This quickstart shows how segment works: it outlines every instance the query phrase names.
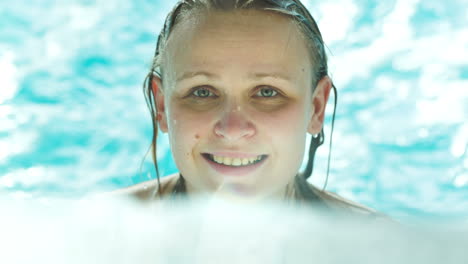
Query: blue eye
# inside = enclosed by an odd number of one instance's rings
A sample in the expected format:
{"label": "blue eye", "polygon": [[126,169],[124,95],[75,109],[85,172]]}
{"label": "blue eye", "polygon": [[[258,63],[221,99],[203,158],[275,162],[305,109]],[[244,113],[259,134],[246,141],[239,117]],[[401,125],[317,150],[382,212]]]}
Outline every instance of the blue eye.
{"label": "blue eye", "polygon": [[213,95],[215,94],[208,89],[206,88],[199,88],[195,90],[194,90],[192,94],[197,97],[199,97],[203,98],[215,96]]}
{"label": "blue eye", "polygon": [[278,93],[275,89],[268,87],[263,87],[265,88],[261,88],[256,94],[256,96],[263,97],[273,97],[277,95],[278,95]]}

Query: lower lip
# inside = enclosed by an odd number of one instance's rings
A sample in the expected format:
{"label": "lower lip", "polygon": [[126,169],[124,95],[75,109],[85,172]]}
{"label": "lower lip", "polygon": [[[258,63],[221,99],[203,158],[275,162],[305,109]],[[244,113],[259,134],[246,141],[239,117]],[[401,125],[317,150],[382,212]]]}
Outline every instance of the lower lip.
{"label": "lower lip", "polygon": [[202,156],[215,171],[219,173],[224,175],[235,176],[240,176],[249,174],[258,169],[266,161],[267,157],[263,158],[261,161],[254,164],[235,167],[221,164],[219,164],[207,158],[202,155]]}

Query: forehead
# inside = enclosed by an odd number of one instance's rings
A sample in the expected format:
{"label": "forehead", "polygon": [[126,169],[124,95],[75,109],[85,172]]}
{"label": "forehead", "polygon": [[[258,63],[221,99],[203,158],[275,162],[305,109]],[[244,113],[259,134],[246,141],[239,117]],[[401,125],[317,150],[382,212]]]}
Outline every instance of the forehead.
{"label": "forehead", "polygon": [[283,72],[287,75],[296,75],[302,72],[310,72],[311,62],[306,43],[295,22],[287,16],[265,11],[249,10],[228,12],[216,11],[202,12],[188,18],[176,25],[168,41],[164,61],[164,67],[168,70],[167,72],[176,74],[187,69],[194,70],[208,70],[241,69],[248,71],[254,70]]}

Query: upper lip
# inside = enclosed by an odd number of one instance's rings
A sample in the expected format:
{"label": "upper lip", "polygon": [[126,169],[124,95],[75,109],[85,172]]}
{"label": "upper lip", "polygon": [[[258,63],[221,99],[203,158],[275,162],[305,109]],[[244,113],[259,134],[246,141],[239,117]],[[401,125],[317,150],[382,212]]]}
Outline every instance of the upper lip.
{"label": "upper lip", "polygon": [[220,151],[219,151],[215,152],[206,152],[201,154],[207,154],[215,156],[227,157],[234,158],[255,158],[261,155],[265,155],[263,154],[256,154],[241,152]]}

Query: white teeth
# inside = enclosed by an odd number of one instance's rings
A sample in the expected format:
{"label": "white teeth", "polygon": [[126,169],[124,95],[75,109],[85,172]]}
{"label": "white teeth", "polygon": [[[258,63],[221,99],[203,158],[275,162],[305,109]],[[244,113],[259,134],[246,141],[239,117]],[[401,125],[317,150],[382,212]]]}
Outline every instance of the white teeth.
{"label": "white teeth", "polygon": [[233,160],[232,158],[232,164],[233,166],[237,166],[242,165],[242,159],[238,158],[234,158]]}
{"label": "white teeth", "polygon": [[223,163],[223,161],[222,157],[216,156],[212,156],[215,162],[219,163]]}
{"label": "white teeth", "polygon": [[231,165],[233,160],[231,159],[233,158],[228,157],[224,157],[223,160],[223,164],[227,165]]}
{"label": "white teeth", "polygon": [[226,165],[231,166],[239,166],[248,165],[256,162],[260,160],[262,157],[260,154],[259,156],[252,158],[236,158],[226,157],[211,155],[211,158],[217,163]]}

